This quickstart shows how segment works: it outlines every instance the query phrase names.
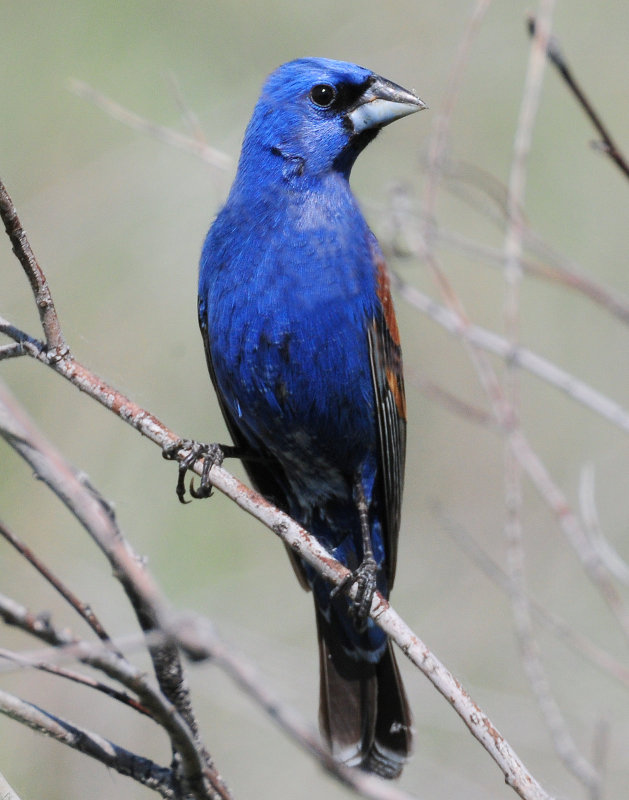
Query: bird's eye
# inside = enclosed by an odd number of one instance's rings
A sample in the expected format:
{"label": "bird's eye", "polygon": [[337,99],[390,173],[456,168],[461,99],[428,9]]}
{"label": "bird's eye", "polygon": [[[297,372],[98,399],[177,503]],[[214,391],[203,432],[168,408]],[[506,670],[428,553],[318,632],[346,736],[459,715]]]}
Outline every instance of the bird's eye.
{"label": "bird's eye", "polygon": [[310,98],[317,106],[325,108],[330,107],[336,96],[336,91],[334,87],[328,84],[317,84],[310,90]]}

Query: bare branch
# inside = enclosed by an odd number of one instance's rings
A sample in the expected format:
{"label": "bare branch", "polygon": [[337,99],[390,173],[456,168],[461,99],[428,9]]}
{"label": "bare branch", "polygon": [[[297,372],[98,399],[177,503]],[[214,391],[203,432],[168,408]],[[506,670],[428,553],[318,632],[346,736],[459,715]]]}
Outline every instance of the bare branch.
{"label": "bare branch", "polygon": [[56,629],[52,623],[48,613],[34,614],[11,598],[0,593],[0,615],[6,624],[15,626],[49,644],[54,645],[63,645],[77,641],[79,641],[66,630],[62,632]]}
{"label": "bare branch", "polygon": [[[629,668],[570,626],[563,620],[529,597],[529,603],[533,614],[538,621],[574,652],[615,680],[622,686],[629,689]],[[493,558],[477,543],[463,526],[454,522],[445,515],[439,505],[435,504],[433,509],[443,529],[454,541],[457,545],[492,582],[506,593],[510,591],[509,577]]]}
{"label": "bare branch", "polygon": [[20,329],[13,325],[2,317],[0,317],[0,332],[12,339],[17,344],[3,346],[0,350],[0,359],[14,357],[22,355],[30,355],[36,358],[40,357],[46,351],[46,347],[45,343],[30,336]]}
{"label": "bare branch", "polygon": [[[557,39],[553,37],[548,41],[547,52],[548,58],[555,67],[601,137],[602,141],[599,146],[616,164],[625,176],[629,178],[629,163],[613,139],[607,127],[603,122],[573,74],[564,57]],[[537,24],[535,19],[531,17],[526,23],[530,34],[535,35]]]}
{"label": "bare branch", "polygon": [[[567,768],[586,788],[592,798],[597,798],[600,791],[600,776],[578,749],[554,695],[542,660],[540,647],[534,632],[527,590],[526,565],[522,519],[522,467],[510,443],[511,433],[507,432],[505,444],[505,531],[511,605],[520,654],[526,675],[558,756]],[[540,0],[539,21],[530,49],[526,76],[515,137],[506,203],[507,221],[504,245],[504,280],[505,284],[504,319],[507,339],[515,346],[519,339],[520,305],[520,289],[523,273],[521,263],[524,240],[524,220],[523,213],[528,161],[544,76],[546,50],[550,35],[555,0]],[[507,360],[505,376],[505,395],[512,409],[512,419],[517,419],[519,406],[519,384],[516,364]]]}
{"label": "bare branch", "polygon": [[[174,72],[170,70],[167,75],[170,84],[179,110],[181,114],[183,122],[192,133],[195,140],[202,144],[207,146],[205,134],[200,124],[198,116],[188,104],[185,99],[179,82]],[[214,151],[219,155],[224,157],[227,163],[225,167],[229,167],[232,163],[232,159],[225,154],[218,151]]]}
{"label": "bare branch", "polygon": [[[107,696],[132,708],[140,713],[152,718],[151,714],[134,698],[129,695],[93,678],[78,672],[41,660],[32,659],[24,655],[4,648],[0,648],[0,657],[14,664],[16,668],[29,668],[36,669],[93,689]],[[0,669],[3,673],[9,670]]]}
{"label": "bare branch", "polygon": [[[390,254],[396,258],[407,258],[413,256],[424,260],[426,250],[425,237],[434,245],[443,244],[482,261],[486,265],[504,268],[504,251],[475,241],[457,232],[443,227],[434,220],[412,210],[404,187],[397,185],[392,191],[387,221],[390,227],[389,242],[384,242]],[[565,287],[582,295],[614,316],[625,325],[629,324],[629,300],[619,291],[606,286],[585,273],[572,260],[557,252],[534,231],[527,221],[523,219],[523,232],[526,249],[532,256],[519,259],[524,273]],[[498,224],[501,230],[507,218],[506,205],[507,189],[492,175],[474,165],[450,159],[441,168],[442,184],[444,188],[467,203],[470,208]]]}
{"label": "bare branch", "polygon": [[[110,509],[85,488],[58,455],[44,442],[49,458],[42,458],[40,449],[30,442],[33,427],[14,406],[0,386],[0,413],[4,418],[2,434],[64,500],[109,558],[127,591],[140,617],[147,613],[149,620],[163,618],[165,604],[148,574],[137,562],[128,545],[114,525]],[[524,800],[548,800],[549,796],[540,786],[502,736],[451,674],[400,618],[381,595],[375,594],[370,611],[372,617],[422,671],[450,703],[475,737],[480,742],[503,772],[506,781]],[[220,467],[213,465],[209,476],[213,485],[270,528],[334,585],[342,585],[350,572],[338,562],[308,533],[292,520]],[[100,380],[67,354],[51,363],[46,357],[41,359],[149,438],[164,447],[180,441],[159,420]],[[496,402],[499,390],[490,372],[485,368],[484,375],[491,384],[490,394]],[[195,465],[196,474],[202,474],[202,458]],[[85,524],[88,514],[94,516],[93,525]],[[349,595],[356,595],[357,585],[352,583]],[[181,449],[178,458],[183,459],[189,452]]]}
{"label": "bare branch", "polygon": [[148,759],[139,756],[84,728],[74,725],[8,693],[0,690],[0,712],[1,712],[39,732],[45,734],[70,747],[95,759],[123,775],[130,777],[158,793],[167,800],[176,800],[178,795],[172,784],[172,774],[170,769],[158,765]]}
{"label": "bare branch", "polygon": [[0,797],[3,800],[20,800],[20,799],[1,773],[0,774]]}
{"label": "bare branch", "polygon": [[78,96],[90,102],[110,116],[127,126],[148,136],[178,149],[191,153],[217,169],[223,170],[230,169],[234,160],[222,152],[208,145],[205,141],[188,136],[172,129],[155,123],[122,106],[83,81],[74,79],[69,82],[69,89]]}
{"label": "bare branch", "polygon": [[[116,525],[112,510],[105,502],[70,466],[37,429],[4,387],[0,383],[0,433],[33,468],[46,484],[56,493],[78,520],[109,560],[133,607],[143,630],[147,631],[162,627],[160,621],[166,614],[166,604],[146,567],[132,550]],[[167,643],[149,647],[160,686],[165,695],[173,704],[187,725],[185,734],[180,724],[166,725],[168,716],[162,720],[175,748],[182,756],[184,775],[194,788],[202,773],[211,783],[217,796],[225,797],[229,795],[213,765],[210,757],[199,739],[197,725],[176,647]],[[206,762],[203,772],[199,773],[199,757]],[[143,698],[144,704],[151,708],[149,703]]]}
{"label": "bare branch", "polygon": [[620,555],[605,536],[601,528],[595,498],[595,473],[592,465],[585,465],[581,471],[579,486],[579,499],[582,518],[584,522],[584,528],[591,546],[598,554],[601,560],[606,566],[610,573],[627,586],[629,586],[629,565]]}
{"label": "bare branch", "polygon": [[442,305],[406,282],[397,273],[391,273],[396,288],[405,301],[429,317],[446,330],[476,347],[499,356],[504,360],[530,372],[561,391],[572,399],[589,408],[612,424],[629,433],[629,411],[613,400],[543,357],[524,347],[512,344],[503,337],[496,333],[470,322],[464,324],[456,312]]}
{"label": "bare branch", "polygon": [[0,521],[0,536],[4,537],[40,574],[75,610],[85,621],[102,641],[111,642],[110,638],[93,610],[87,605],[81,602],[79,598],[57,577],[52,572],[32,550],[28,547],[11,531]]}
{"label": "bare branch", "polygon": [[412,800],[412,796],[401,790],[391,783],[358,770],[349,768],[335,760],[316,732],[263,681],[256,666],[226,643],[207,619],[186,613],[173,620],[171,631],[186,650],[198,657],[208,658],[229,676],[244,693],[251,699],[298,745],[317,759],[325,770],[364,797],[374,800]]}
{"label": "bare branch", "polygon": [[450,124],[464,76],[472,45],[480,29],[481,24],[492,0],[477,0],[476,4],[466,26],[449,76],[444,101],[436,116],[427,159],[427,173],[428,179],[424,188],[422,207],[426,224],[423,230],[423,236],[426,249],[431,252],[431,232],[429,223],[434,217],[436,199],[448,143]]}
{"label": "bare branch", "polygon": [[0,346],[0,361],[22,356],[26,353],[25,349],[22,343],[14,343],[16,344],[4,345]]}
{"label": "bare branch", "polygon": [[66,354],[69,350],[61,331],[58,319],[46,278],[35,257],[16,211],[15,207],[2,182],[0,180],[0,212],[14,252],[25,272],[31,287],[48,347],[59,356]]}
{"label": "bare branch", "polygon": [[413,375],[409,378],[408,373],[404,383],[417,387],[425,396],[462,418],[475,424],[492,429],[499,430],[495,420],[490,413],[460,398],[437,384],[422,377]]}

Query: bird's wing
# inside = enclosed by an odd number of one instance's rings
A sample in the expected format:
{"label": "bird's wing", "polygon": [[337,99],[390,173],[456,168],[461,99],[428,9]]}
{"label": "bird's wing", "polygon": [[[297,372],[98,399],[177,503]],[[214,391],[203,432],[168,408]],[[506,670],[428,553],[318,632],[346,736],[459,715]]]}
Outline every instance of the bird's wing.
{"label": "bird's wing", "polygon": [[[279,462],[258,439],[254,444],[246,437],[230,411],[218,386],[209,343],[207,319],[207,311],[204,298],[199,297],[198,308],[198,315],[208,369],[223,416],[234,445],[244,454],[242,461],[253,485],[258,492],[283,511],[289,513],[288,504],[285,492],[278,477],[283,475],[283,468]],[[286,548],[297,577],[304,589],[309,589],[304,570],[296,554],[287,546]],[[251,458],[247,458],[246,453],[251,453]]]}
{"label": "bird's wing", "polygon": [[386,264],[374,237],[371,243],[377,278],[377,291],[380,307],[371,324],[368,333],[372,380],[375,397],[375,408],[378,427],[379,451],[378,457],[381,516],[387,559],[387,574],[390,588],[394,582],[397,553],[397,544],[400,521],[406,444],[406,409],[400,340],[390,290],[390,284]]}

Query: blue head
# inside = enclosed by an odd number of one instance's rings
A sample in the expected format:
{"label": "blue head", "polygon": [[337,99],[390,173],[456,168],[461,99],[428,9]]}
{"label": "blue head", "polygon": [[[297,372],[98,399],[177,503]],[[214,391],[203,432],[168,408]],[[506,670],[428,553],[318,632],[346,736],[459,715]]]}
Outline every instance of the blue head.
{"label": "blue head", "polygon": [[340,61],[316,58],[304,58],[284,64],[268,77],[244,137],[239,172],[251,175],[268,170],[289,179],[303,175],[312,177],[336,170],[347,177],[358,154],[377,134],[382,127],[399,118],[424,108],[424,104],[414,94],[360,66]]}

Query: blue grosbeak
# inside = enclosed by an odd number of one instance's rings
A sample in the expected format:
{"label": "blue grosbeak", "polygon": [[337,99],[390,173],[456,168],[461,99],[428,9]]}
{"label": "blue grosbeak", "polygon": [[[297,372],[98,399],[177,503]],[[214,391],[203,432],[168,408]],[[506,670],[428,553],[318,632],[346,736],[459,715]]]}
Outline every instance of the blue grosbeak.
{"label": "blue grosbeak", "polygon": [[253,484],[263,495],[313,533],[352,573],[358,585],[358,601],[350,602],[343,592],[334,592],[314,570],[290,552],[297,577],[313,591],[320,650],[320,726],[337,759],[390,778],[399,775],[412,745],[410,712],[390,642],[367,615],[375,587],[387,598],[395,575],[405,452],[405,407],[400,344],[384,259],[348,185],[353,161],[384,125],[425,107],[414,94],[356,65],[311,57],[282,65],[268,78],[247,129],[233,186],[207,237],[201,256],[198,311],[210,375],[228,428]]}

